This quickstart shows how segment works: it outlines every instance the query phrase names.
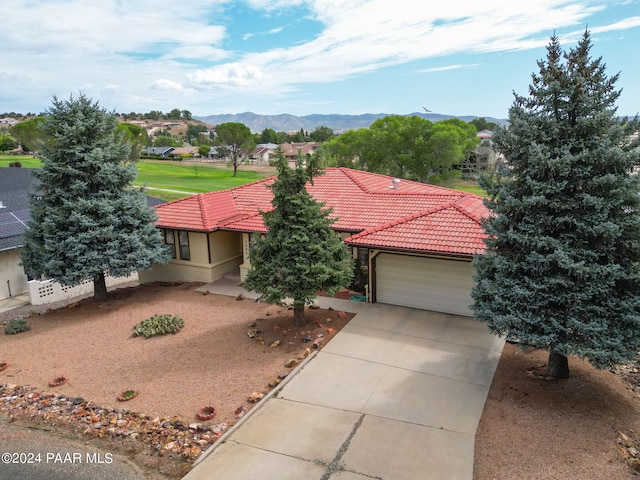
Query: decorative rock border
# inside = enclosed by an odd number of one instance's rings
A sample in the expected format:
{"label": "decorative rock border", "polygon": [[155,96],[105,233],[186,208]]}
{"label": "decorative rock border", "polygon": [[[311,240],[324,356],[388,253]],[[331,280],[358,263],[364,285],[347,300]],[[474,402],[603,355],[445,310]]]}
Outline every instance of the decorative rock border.
{"label": "decorative rock border", "polygon": [[[228,429],[226,423],[207,425],[199,423],[188,424],[177,417],[153,417],[121,408],[117,409],[98,406],[79,397],[71,398],[55,393],[43,393],[30,386],[19,386],[0,383],[0,415],[26,424],[54,426],[86,440],[103,437],[115,441],[115,445],[125,445],[123,441],[132,442],[139,453],[152,457],[163,457],[178,465],[190,464],[195,460]],[[180,444],[175,440],[178,436],[184,441]],[[127,451],[123,451],[123,456],[128,455]]]}
{"label": "decorative rock border", "polygon": [[60,386],[64,384],[68,381],[68,378],[64,376],[60,376],[53,379],[53,380],[49,382],[49,386],[51,387],[55,387]]}
{"label": "decorative rock border", "polygon": [[131,400],[136,397],[138,396],[139,392],[134,390],[124,390],[117,398],[117,400],[123,402]]}
{"label": "decorative rock border", "polygon": [[198,411],[197,416],[201,421],[207,421],[213,419],[217,413],[215,408],[212,406],[205,406]]}

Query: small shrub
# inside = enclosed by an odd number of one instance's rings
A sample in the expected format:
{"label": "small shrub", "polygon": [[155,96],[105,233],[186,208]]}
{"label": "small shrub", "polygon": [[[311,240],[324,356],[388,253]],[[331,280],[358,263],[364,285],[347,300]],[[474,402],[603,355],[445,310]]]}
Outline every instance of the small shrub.
{"label": "small shrub", "polygon": [[160,315],[156,314],[134,326],[134,330],[133,337],[140,336],[147,338],[154,336],[172,333],[173,334],[177,333],[184,325],[183,319],[176,315],[166,314]]}
{"label": "small shrub", "polygon": [[27,323],[25,319],[15,319],[8,322],[5,326],[5,334],[16,334],[30,330],[32,328]]}

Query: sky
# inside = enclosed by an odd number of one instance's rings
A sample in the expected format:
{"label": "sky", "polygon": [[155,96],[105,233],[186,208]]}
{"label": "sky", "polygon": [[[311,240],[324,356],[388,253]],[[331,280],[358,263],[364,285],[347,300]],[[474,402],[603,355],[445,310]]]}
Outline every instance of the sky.
{"label": "sky", "polygon": [[640,0],[538,0],[534,2],[513,0],[251,0],[239,1],[217,0],[4,0],[0,1],[0,112],[39,113],[49,109],[54,95],[61,100],[84,93],[105,108],[119,113],[186,110],[197,116],[251,111],[260,114],[355,114],[374,113],[405,114],[427,110],[435,113],[506,118],[515,93],[524,94],[554,32],[566,50],[572,48],[588,27],[593,40],[592,57],[602,57],[609,75],[621,72],[617,86],[623,90],[617,104],[620,115],[634,115],[640,111]]}

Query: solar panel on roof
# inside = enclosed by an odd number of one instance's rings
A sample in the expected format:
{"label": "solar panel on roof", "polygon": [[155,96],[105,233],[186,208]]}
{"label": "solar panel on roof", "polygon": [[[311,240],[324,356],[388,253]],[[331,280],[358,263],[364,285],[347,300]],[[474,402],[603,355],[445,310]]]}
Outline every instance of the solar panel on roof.
{"label": "solar panel on roof", "polygon": [[0,213],[0,225],[2,225],[12,223],[16,223],[17,221],[15,217],[10,213]]}
{"label": "solar panel on roof", "polygon": [[23,224],[15,222],[17,223],[5,224],[0,224],[0,239],[12,237],[20,235],[25,231],[26,227]]}
{"label": "solar panel on roof", "polygon": [[0,213],[0,225],[15,223],[19,223],[23,222],[26,223],[30,218],[29,214],[29,210],[21,210],[14,212],[4,212]]}
{"label": "solar panel on roof", "polygon": [[21,221],[26,223],[30,218],[30,211],[28,210],[20,210],[12,213]]}

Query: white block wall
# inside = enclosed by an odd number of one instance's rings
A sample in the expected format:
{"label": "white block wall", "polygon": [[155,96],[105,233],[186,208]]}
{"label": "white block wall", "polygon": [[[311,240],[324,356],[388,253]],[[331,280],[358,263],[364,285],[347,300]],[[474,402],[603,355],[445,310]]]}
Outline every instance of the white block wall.
{"label": "white block wall", "polygon": [[[62,285],[52,280],[40,281],[33,280],[28,282],[30,301],[31,305],[40,305],[69,299],[86,294],[93,294],[93,281],[89,280],[79,285],[70,287]],[[138,274],[134,273],[127,277],[106,277],[106,285],[109,287],[129,282],[138,281]]]}

